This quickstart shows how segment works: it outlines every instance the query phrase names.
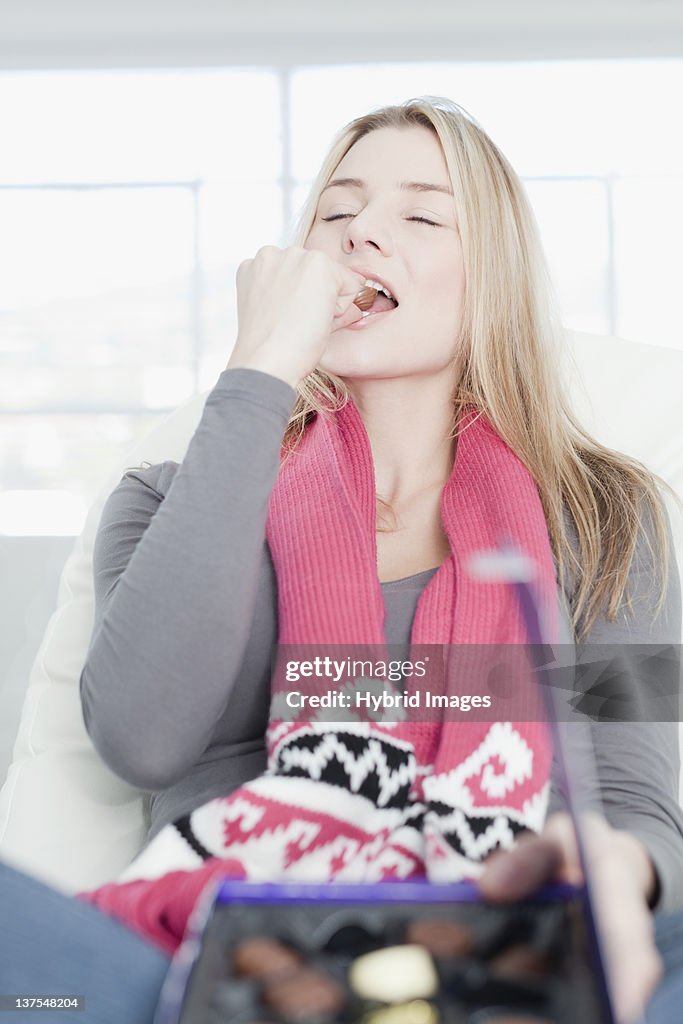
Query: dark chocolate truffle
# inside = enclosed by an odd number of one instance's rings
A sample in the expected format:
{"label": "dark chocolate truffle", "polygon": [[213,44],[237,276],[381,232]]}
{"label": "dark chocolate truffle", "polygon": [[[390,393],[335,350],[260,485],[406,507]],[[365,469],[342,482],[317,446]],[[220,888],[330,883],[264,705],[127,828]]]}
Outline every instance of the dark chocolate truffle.
{"label": "dark chocolate truffle", "polygon": [[471,953],[474,945],[474,938],[470,929],[460,923],[444,919],[417,919],[409,923],[406,930],[406,941],[424,946],[434,957],[455,958],[467,956]]}
{"label": "dark chocolate truffle", "polygon": [[288,1020],[293,1021],[319,1020],[336,1016],[345,1004],[345,994],[340,984],[330,976],[311,968],[302,968],[293,974],[267,981],[263,993],[263,1000],[271,1008]]}
{"label": "dark chocolate truffle", "polygon": [[498,954],[490,963],[491,971],[498,977],[505,977],[512,978],[520,974],[545,975],[549,974],[549,964],[547,958],[531,946],[519,944],[509,947]]}
{"label": "dark chocolate truffle", "polygon": [[240,976],[263,979],[273,975],[293,972],[299,969],[301,961],[300,955],[282,942],[265,936],[255,936],[241,941],[234,948],[232,961],[234,973]]}

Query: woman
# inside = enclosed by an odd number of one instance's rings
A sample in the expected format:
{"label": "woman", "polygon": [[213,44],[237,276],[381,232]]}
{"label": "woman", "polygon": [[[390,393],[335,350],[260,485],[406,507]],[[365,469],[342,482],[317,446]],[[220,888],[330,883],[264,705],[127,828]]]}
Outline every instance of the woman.
{"label": "woman", "polygon": [[[543,564],[547,622],[587,643],[678,643],[681,596],[673,557],[667,554],[667,525],[653,479],[640,465],[604,449],[582,432],[567,411],[556,379],[554,327],[533,220],[516,176],[484,133],[452,103],[417,101],[354,121],[339,137],[322,169],[302,221],[298,247],[262,250],[238,271],[239,335],[229,363],[210,396],[184,461],[127,474],[105,507],[95,555],[97,618],[81,683],[85,722],[100,754],[124,779],[155,792],[150,849],[171,821],[189,836],[195,810],[254,780],[264,768],[272,644],[300,639],[304,613],[334,632],[339,620],[326,612],[325,597],[307,601],[319,577],[312,555],[324,559],[327,542],[342,559],[366,552],[350,569],[354,601],[327,565],[324,578],[349,608],[359,606],[374,624],[367,634],[339,634],[345,642],[376,643],[382,632],[381,599],[386,641],[403,645],[433,634],[441,639],[464,614],[454,599],[453,540],[463,521],[442,496],[452,494],[462,453],[475,465],[477,451],[504,453],[505,484],[531,504],[511,507],[506,526],[522,520]],[[647,736],[648,758],[624,760],[624,725],[597,732],[606,817],[594,820],[592,848],[615,980],[615,993],[625,1018],[638,1008],[660,975],[650,909],[683,904],[680,859],[683,826],[677,803],[676,727],[644,725],[628,733],[630,746]],[[505,838],[479,855],[480,885],[492,899],[511,899],[556,873],[575,879],[579,870],[565,817],[551,813],[545,826],[510,812]],[[292,508],[301,500],[316,526],[335,515],[336,505],[321,503],[330,461],[318,461],[342,436],[338,457],[368,452],[378,507],[376,549],[363,546],[376,509],[368,510],[367,472],[351,498],[365,513],[348,546],[329,530],[318,549],[300,538],[292,549]],[[103,888],[90,899],[149,935],[160,918],[177,939],[202,884],[225,865],[211,860],[195,871]],[[534,747],[536,806],[549,797],[546,752]],[[426,597],[431,578],[453,602],[447,624]],[[373,282],[390,292],[363,316],[354,299]],[[335,427],[359,428],[368,446],[354,449]],[[496,606],[507,643],[518,626],[501,604]],[[324,470],[321,480],[308,476],[312,498],[302,488],[301,463]],[[307,577],[292,572],[291,552],[306,555]],[[342,481],[356,486],[353,456],[343,466]],[[510,851],[510,836],[536,825],[541,836],[524,835]],[[557,572],[560,620],[548,597]],[[296,503],[285,505],[283,483],[293,481]],[[444,779],[463,752],[449,750]],[[494,513],[485,487],[477,507]],[[550,811],[561,807],[559,795],[550,789]],[[374,581],[367,576],[369,556],[376,556]],[[423,751],[423,768],[441,750]],[[472,643],[487,636],[462,629]]]}

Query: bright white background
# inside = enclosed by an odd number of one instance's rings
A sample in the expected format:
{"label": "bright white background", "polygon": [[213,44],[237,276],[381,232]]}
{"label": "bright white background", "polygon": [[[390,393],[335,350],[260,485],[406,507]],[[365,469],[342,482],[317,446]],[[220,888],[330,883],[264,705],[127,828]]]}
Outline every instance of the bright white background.
{"label": "bright white background", "polygon": [[425,93],[449,96],[467,108],[498,143],[524,179],[538,218],[566,326],[683,348],[679,306],[683,228],[683,160],[678,103],[683,91],[683,59],[365,64],[278,68],[273,66],[214,69],[8,70],[0,74],[0,383],[0,532],[9,535],[75,535],[113,457],[160,415],[213,383],[227,361],[235,336],[234,275],[237,264],[264,243],[285,244],[310,181],[334,132],[351,118],[371,107]]}

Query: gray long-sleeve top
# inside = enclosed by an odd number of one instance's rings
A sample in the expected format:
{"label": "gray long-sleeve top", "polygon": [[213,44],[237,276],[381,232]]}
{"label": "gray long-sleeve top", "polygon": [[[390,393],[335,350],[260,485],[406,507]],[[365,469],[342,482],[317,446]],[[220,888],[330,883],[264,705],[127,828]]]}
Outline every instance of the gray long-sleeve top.
{"label": "gray long-sleeve top", "polygon": [[[119,777],[150,793],[151,838],[165,825],[212,798],[225,795],[263,771],[266,763],[264,740],[269,708],[271,652],[277,641],[277,581],[265,534],[268,500],[278,472],[280,445],[297,394],[285,381],[260,371],[231,368],[220,373],[182,463],[168,462],[127,472],[105,503],[94,549],[95,623],[80,683],[85,725],[102,759]],[[592,737],[604,811],[611,823],[638,836],[650,854],[659,878],[658,909],[683,908],[683,816],[678,804],[679,759],[677,726],[673,721],[595,724]],[[651,564],[641,542],[629,577],[635,615],[596,620],[586,644],[680,644],[681,583],[672,558],[665,609],[652,624]],[[436,568],[383,585],[386,642],[407,647],[417,600]],[[566,595],[558,588],[565,641],[572,640]],[[562,807],[561,786],[553,783],[550,811]]]}

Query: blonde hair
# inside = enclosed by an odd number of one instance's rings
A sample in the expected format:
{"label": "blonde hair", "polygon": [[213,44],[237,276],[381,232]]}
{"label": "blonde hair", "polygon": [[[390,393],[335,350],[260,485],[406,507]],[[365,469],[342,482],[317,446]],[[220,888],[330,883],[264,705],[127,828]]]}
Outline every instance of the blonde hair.
{"label": "blonde hair", "polygon": [[[379,109],[352,121],[335,138],[299,219],[294,243],[303,245],[315,219],[319,196],[345,155],[358,140],[377,129],[422,127],[437,135],[448,167],[463,252],[466,284],[461,333],[454,364],[453,437],[457,437],[462,410],[469,405],[480,411],[529,471],[537,484],[562,587],[569,590],[572,624],[577,640],[583,639],[601,612],[613,621],[623,600],[632,611],[627,581],[641,526],[653,561],[657,562],[644,521],[651,518],[661,566],[660,591],[655,617],[664,604],[670,554],[665,517],[656,485],[677,496],[667,484],[636,460],[602,446],[574,418],[562,387],[559,361],[563,335],[534,217],[521,181],[498,148],[469,114],[452,101],[438,97],[422,97]],[[335,412],[349,400],[344,380],[316,368],[297,385],[298,396],[283,440],[287,459],[292,454],[314,414]],[[572,528],[576,531],[578,559],[569,540]]]}

